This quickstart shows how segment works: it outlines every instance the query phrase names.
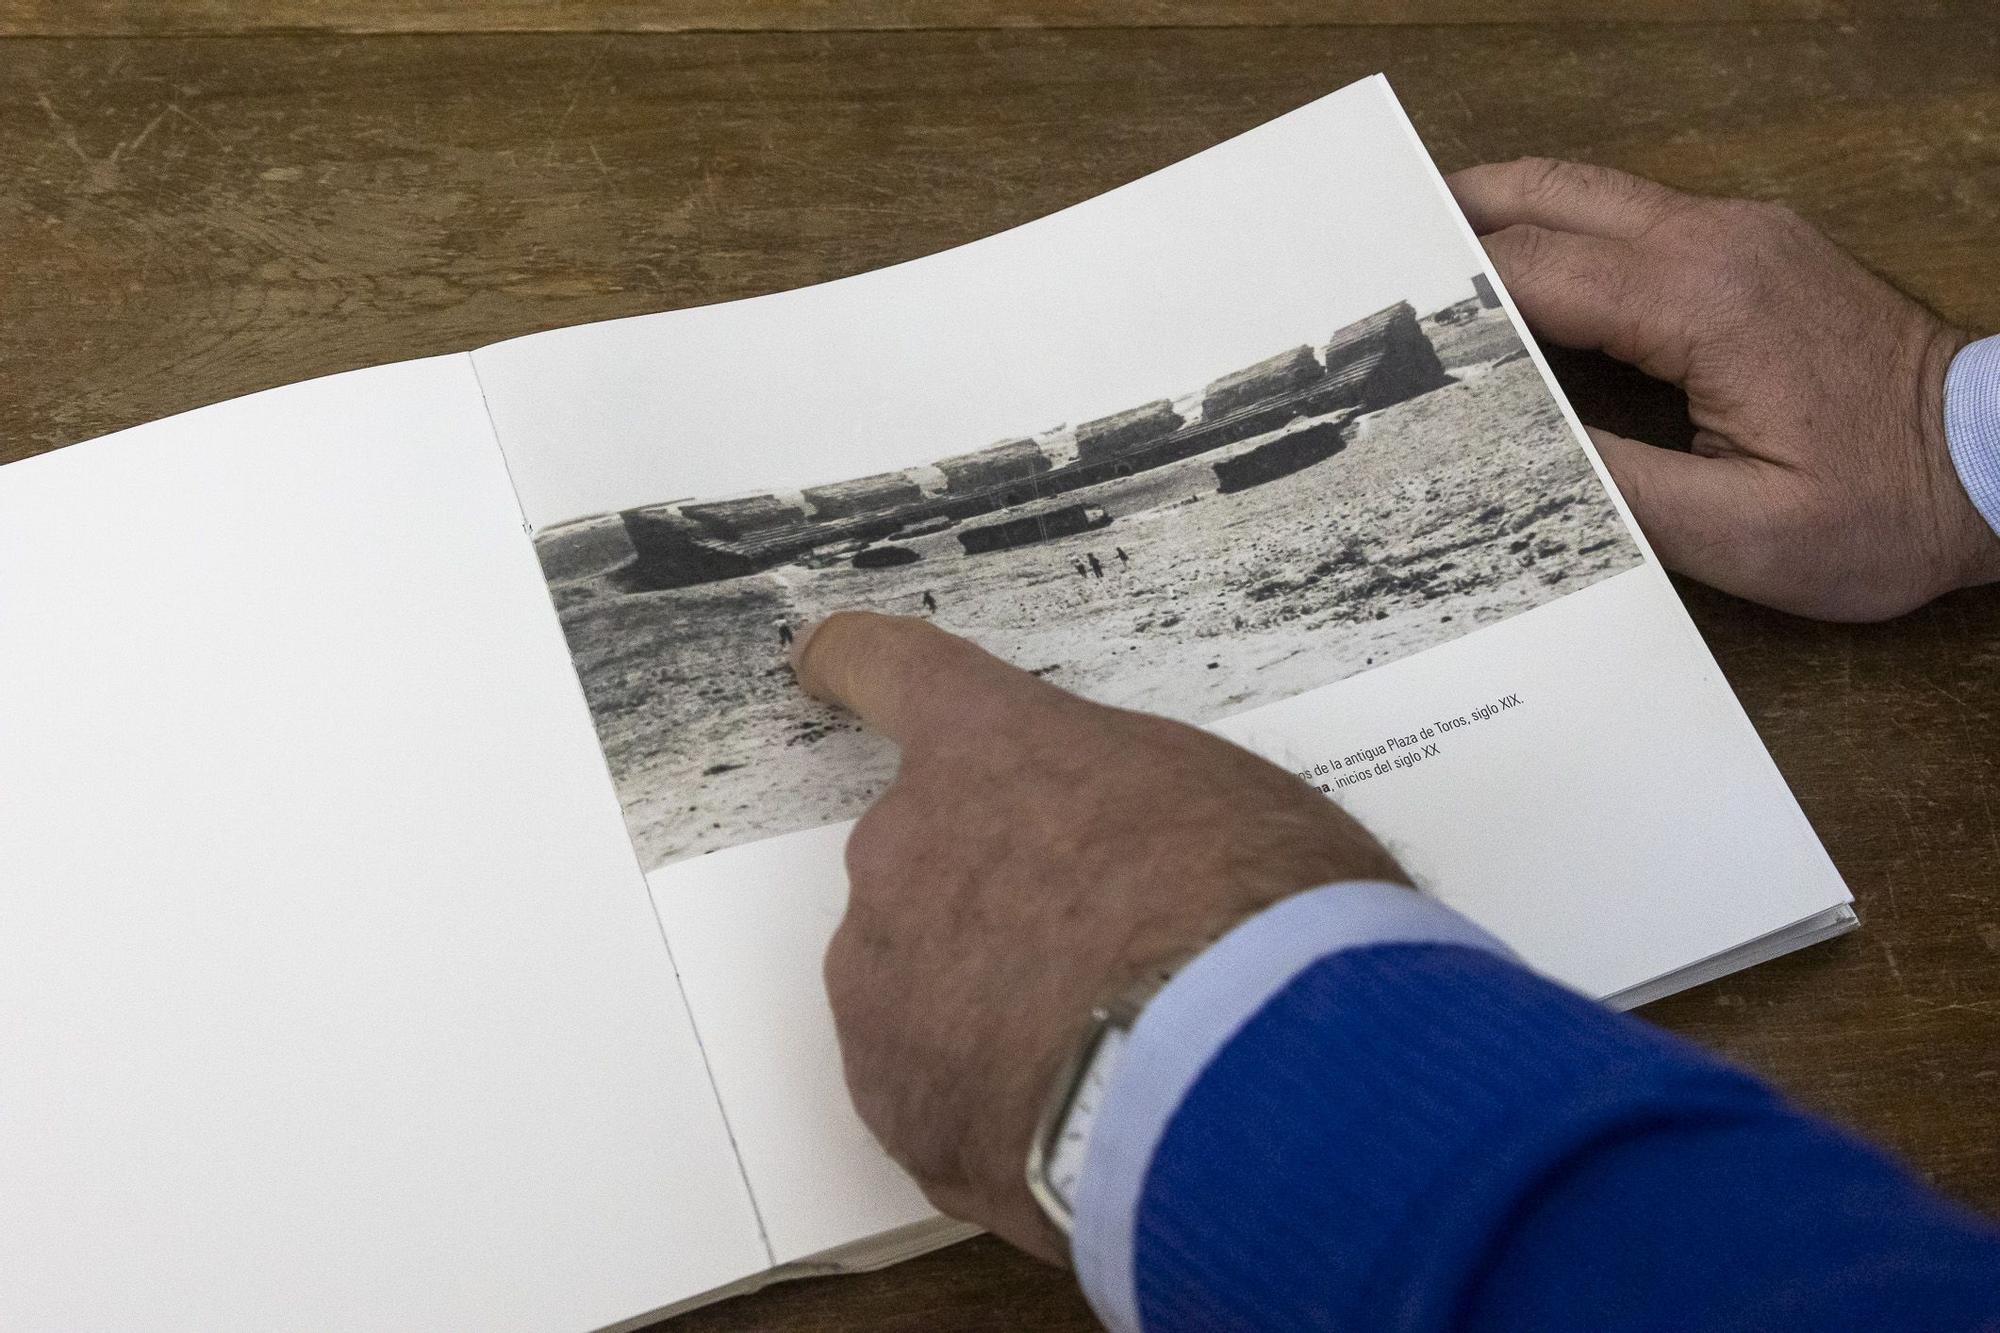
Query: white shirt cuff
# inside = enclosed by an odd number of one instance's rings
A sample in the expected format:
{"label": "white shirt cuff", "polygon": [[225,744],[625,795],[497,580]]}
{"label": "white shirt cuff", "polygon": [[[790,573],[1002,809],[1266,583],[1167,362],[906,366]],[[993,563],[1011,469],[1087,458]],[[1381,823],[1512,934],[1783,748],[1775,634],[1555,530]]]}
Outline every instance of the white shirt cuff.
{"label": "white shirt cuff", "polygon": [[1961,350],[1949,368],[1945,388],[1945,429],[1952,460],[1969,497],[1996,534],[2000,536],[2000,335],[1976,342]]}
{"label": "white shirt cuff", "polygon": [[1109,1090],[1090,1132],[1077,1192],[1071,1256],[1085,1295],[1112,1333],[1140,1333],[1133,1265],[1137,1206],[1155,1149],[1189,1089],[1236,1033],[1300,972],[1335,952],[1384,944],[1425,943],[1464,945],[1512,956],[1497,940],[1467,919],[1406,887],[1365,880],[1331,885],[1289,897],[1242,923],[1191,962],[1145,1007],[1112,1072]]}

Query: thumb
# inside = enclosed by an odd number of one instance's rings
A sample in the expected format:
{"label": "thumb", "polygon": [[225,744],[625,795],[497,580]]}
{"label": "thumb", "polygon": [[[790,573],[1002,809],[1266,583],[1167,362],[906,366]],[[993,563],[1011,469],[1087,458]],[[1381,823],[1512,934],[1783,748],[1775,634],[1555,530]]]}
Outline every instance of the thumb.
{"label": "thumb", "polygon": [[835,612],[801,634],[791,648],[792,665],[801,684],[812,696],[853,711],[862,721],[906,750],[989,724],[1005,725],[1004,715],[1058,691],[1033,676],[923,619],[858,611]]}
{"label": "thumb", "polygon": [[1592,427],[1586,427],[1598,452],[1660,560],[1670,568],[1726,592],[1751,597],[1764,564],[1764,537],[1771,506],[1768,491],[1772,481],[1770,465],[1741,456],[1708,457],[1655,446]]}

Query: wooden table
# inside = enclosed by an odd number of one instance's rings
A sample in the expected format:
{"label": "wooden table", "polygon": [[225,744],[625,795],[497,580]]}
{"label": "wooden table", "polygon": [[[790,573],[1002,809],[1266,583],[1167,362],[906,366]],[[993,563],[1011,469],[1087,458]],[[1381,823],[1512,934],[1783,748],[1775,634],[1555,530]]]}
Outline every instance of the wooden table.
{"label": "wooden table", "polygon": [[[2000,39],[1988,0],[944,0],[668,0],[0,0],[0,461],[249,391],[368,363],[454,350],[535,329],[750,295],[856,272],[956,244],[1087,198],[1378,69],[1388,72],[1441,166],[1540,152],[1614,164],[1696,189],[1787,199],[1876,267],[1969,327],[2000,328]],[[1952,1194],[2000,1210],[2000,592],[1963,593],[1886,627],[1811,625],[1687,587],[1700,627],[1860,901],[1861,933],[1655,1006],[1650,1016],[1771,1074],[1806,1102],[1892,1144]],[[685,1318],[679,1330],[1087,1328],[1091,1321],[1068,1280],[982,1240],[877,1275],[794,1284]],[[1591,361],[1560,365],[1587,419],[1685,434],[1681,404]]]}

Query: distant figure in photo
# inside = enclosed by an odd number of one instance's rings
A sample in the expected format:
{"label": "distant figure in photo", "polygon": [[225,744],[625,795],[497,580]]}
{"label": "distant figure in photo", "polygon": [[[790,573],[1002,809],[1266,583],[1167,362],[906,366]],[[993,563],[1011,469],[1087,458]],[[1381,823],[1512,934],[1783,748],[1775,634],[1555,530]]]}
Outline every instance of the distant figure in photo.
{"label": "distant figure in photo", "polygon": [[1099,579],[1103,578],[1103,566],[1096,554],[1092,552],[1087,555],[1091,575]]}
{"label": "distant figure in photo", "polygon": [[794,643],[794,633],[788,622],[781,620],[778,624],[778,635],[780,648],[788,648]]}
{"label": "distant figure in photo", "polygon": [[938,604],[932,592],[927,589],[922,595],[922,603],[924,610],[928,613],[935,613],[938,608]]}
{"label": "distant figure in photo", "polygon": [[1089,576],[1089,571],[1082,561],[1078,560],[1073,562],[1074,567],[1079,576],[1087,579]]}
{"label": "distant figure in photo", "polygon": [[1122,567],[1129,567],[1130,559],[1127,553],[1120,547],[1114,547],[1115,554]]}

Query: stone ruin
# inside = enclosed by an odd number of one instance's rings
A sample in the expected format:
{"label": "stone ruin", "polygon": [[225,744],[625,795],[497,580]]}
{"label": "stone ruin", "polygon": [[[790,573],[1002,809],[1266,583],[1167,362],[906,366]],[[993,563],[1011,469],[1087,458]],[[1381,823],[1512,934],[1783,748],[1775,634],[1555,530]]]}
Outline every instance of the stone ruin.
{"label": "stone ruin", "polygon": [[1202,413],[1204,421],[1214,421],[1242,408],[1304,388],[1322,377],[1325,369],[1310,346],[1301,345],[1219,378],[1208,385],[1204,395]]}
{"label": "stone ruin", "polygon": [[[765,570],[829,544],[842,541],[872,542],[888,537],[925,506],[870,511],[839,519],[808,519],[797,507],[785,506],[790,519],[752,528],[733,526],[734,535],[723,532],[711,505],[645,506],[620,515],[636,557],[635,569],[641,583],[652,589],[672,588],[744,576]],[[702,511],[691,518],[689,510]]]}
{"label": "stone ruin", "polygon": [[1047,541],[1104,527],[1111,523],[1111,514],[1101,506],[1079,502],[1047,509],[1042,512],[961,530],[957,535],[966,555],[974,555]]}
{"label": "stone ruin", "polygon": [[[1325,418],[1215,464],[1218,486],[1226,492],[1260,484],[1323,460],[1342,449],[1349,420],[1452,383],[1410,304],[1404,301],[1339,329],[1317,358],[1310,346],[1295,347],[1214,380],[1205,391],[1200,422],[1190,426],[1167,398],[1084,423],[1076,429],[1077,459],[1057,467],[1033,440],[1013,439],[936,463],[947,482],[943,493],[926,495],[911,473],[900,471],[807,488],[802,493],[810,512],[771,495],[636,509],[622,515],[641,579],[653,588],[671,588],[754,573],[842,542],[866,543],[927,534],[967,520],[1159,467],[1280,429],[1298,418]],[[1097,505],[1076,505],[965,529],[958,538],[969,555],[1099,526],[1110,519]]]}
{"label": "stone ruin", "polygon": [[1077,457],[1081,463],[1108,458],[1135,448],[1158,441],[1180,429],[1185,423],[1169,399],[1161,399],[1124,411],[1083,423],[1076,430]]}
{"label": "stone ruin", "polygon": [[785,504],[772,495],[766,494],[735,499],[683,504],[680,508],[681,515],[711,536],[732,541],[743,540],[763,531],[806,522],[805,512],[794,505]]}
{"label": "stone ruin", "polygon": [[1286,433],[1212,465],[1220,493],[1228,494],[1286,476],[1338,453],[1346,447],[1345,419],[1318,422]]}
{"label": "stone ruin", "polygon": [[946,478],[946,494],[966,495],[1029,480],[1052,469],[1052,461],[1033,440],[1016,439],[1002,442],[981,450],[938,460],[935,465]]}
{"label": "stone ruin", "polygon": [[814,520],[842,519],[921,503],[924,497],[920,486],[904,472],[891,472],[830,484],[805,488],[802,495],[813,511]]}
{"label": "stone ruin", "polygon": [[1472,281],[1476,297],[1482,309],[1497,309],[1501,304],[1488,276],[1482,272],[1473,275]]}
{"label": "stone ruin", "polygon": [[1336,331],[1324,350],[1325,379],[1312,395],[1310,406],[1315,413],[1346,409],[1369,413],[1451,383],[1428,336],[1422,331],[1413,307],[1405,300]]}
{"label": "stone ruin", "polygon": [[686,506],[680,514],[664,506],[623,511],[621,518],[636,556],[635,568],[639,578],[652,588],[672,588],[755,573],[759,565],[740,543],[718,533],[712,513],[705,519],[686,516],[685,508],[712,511],[717,505]]}

